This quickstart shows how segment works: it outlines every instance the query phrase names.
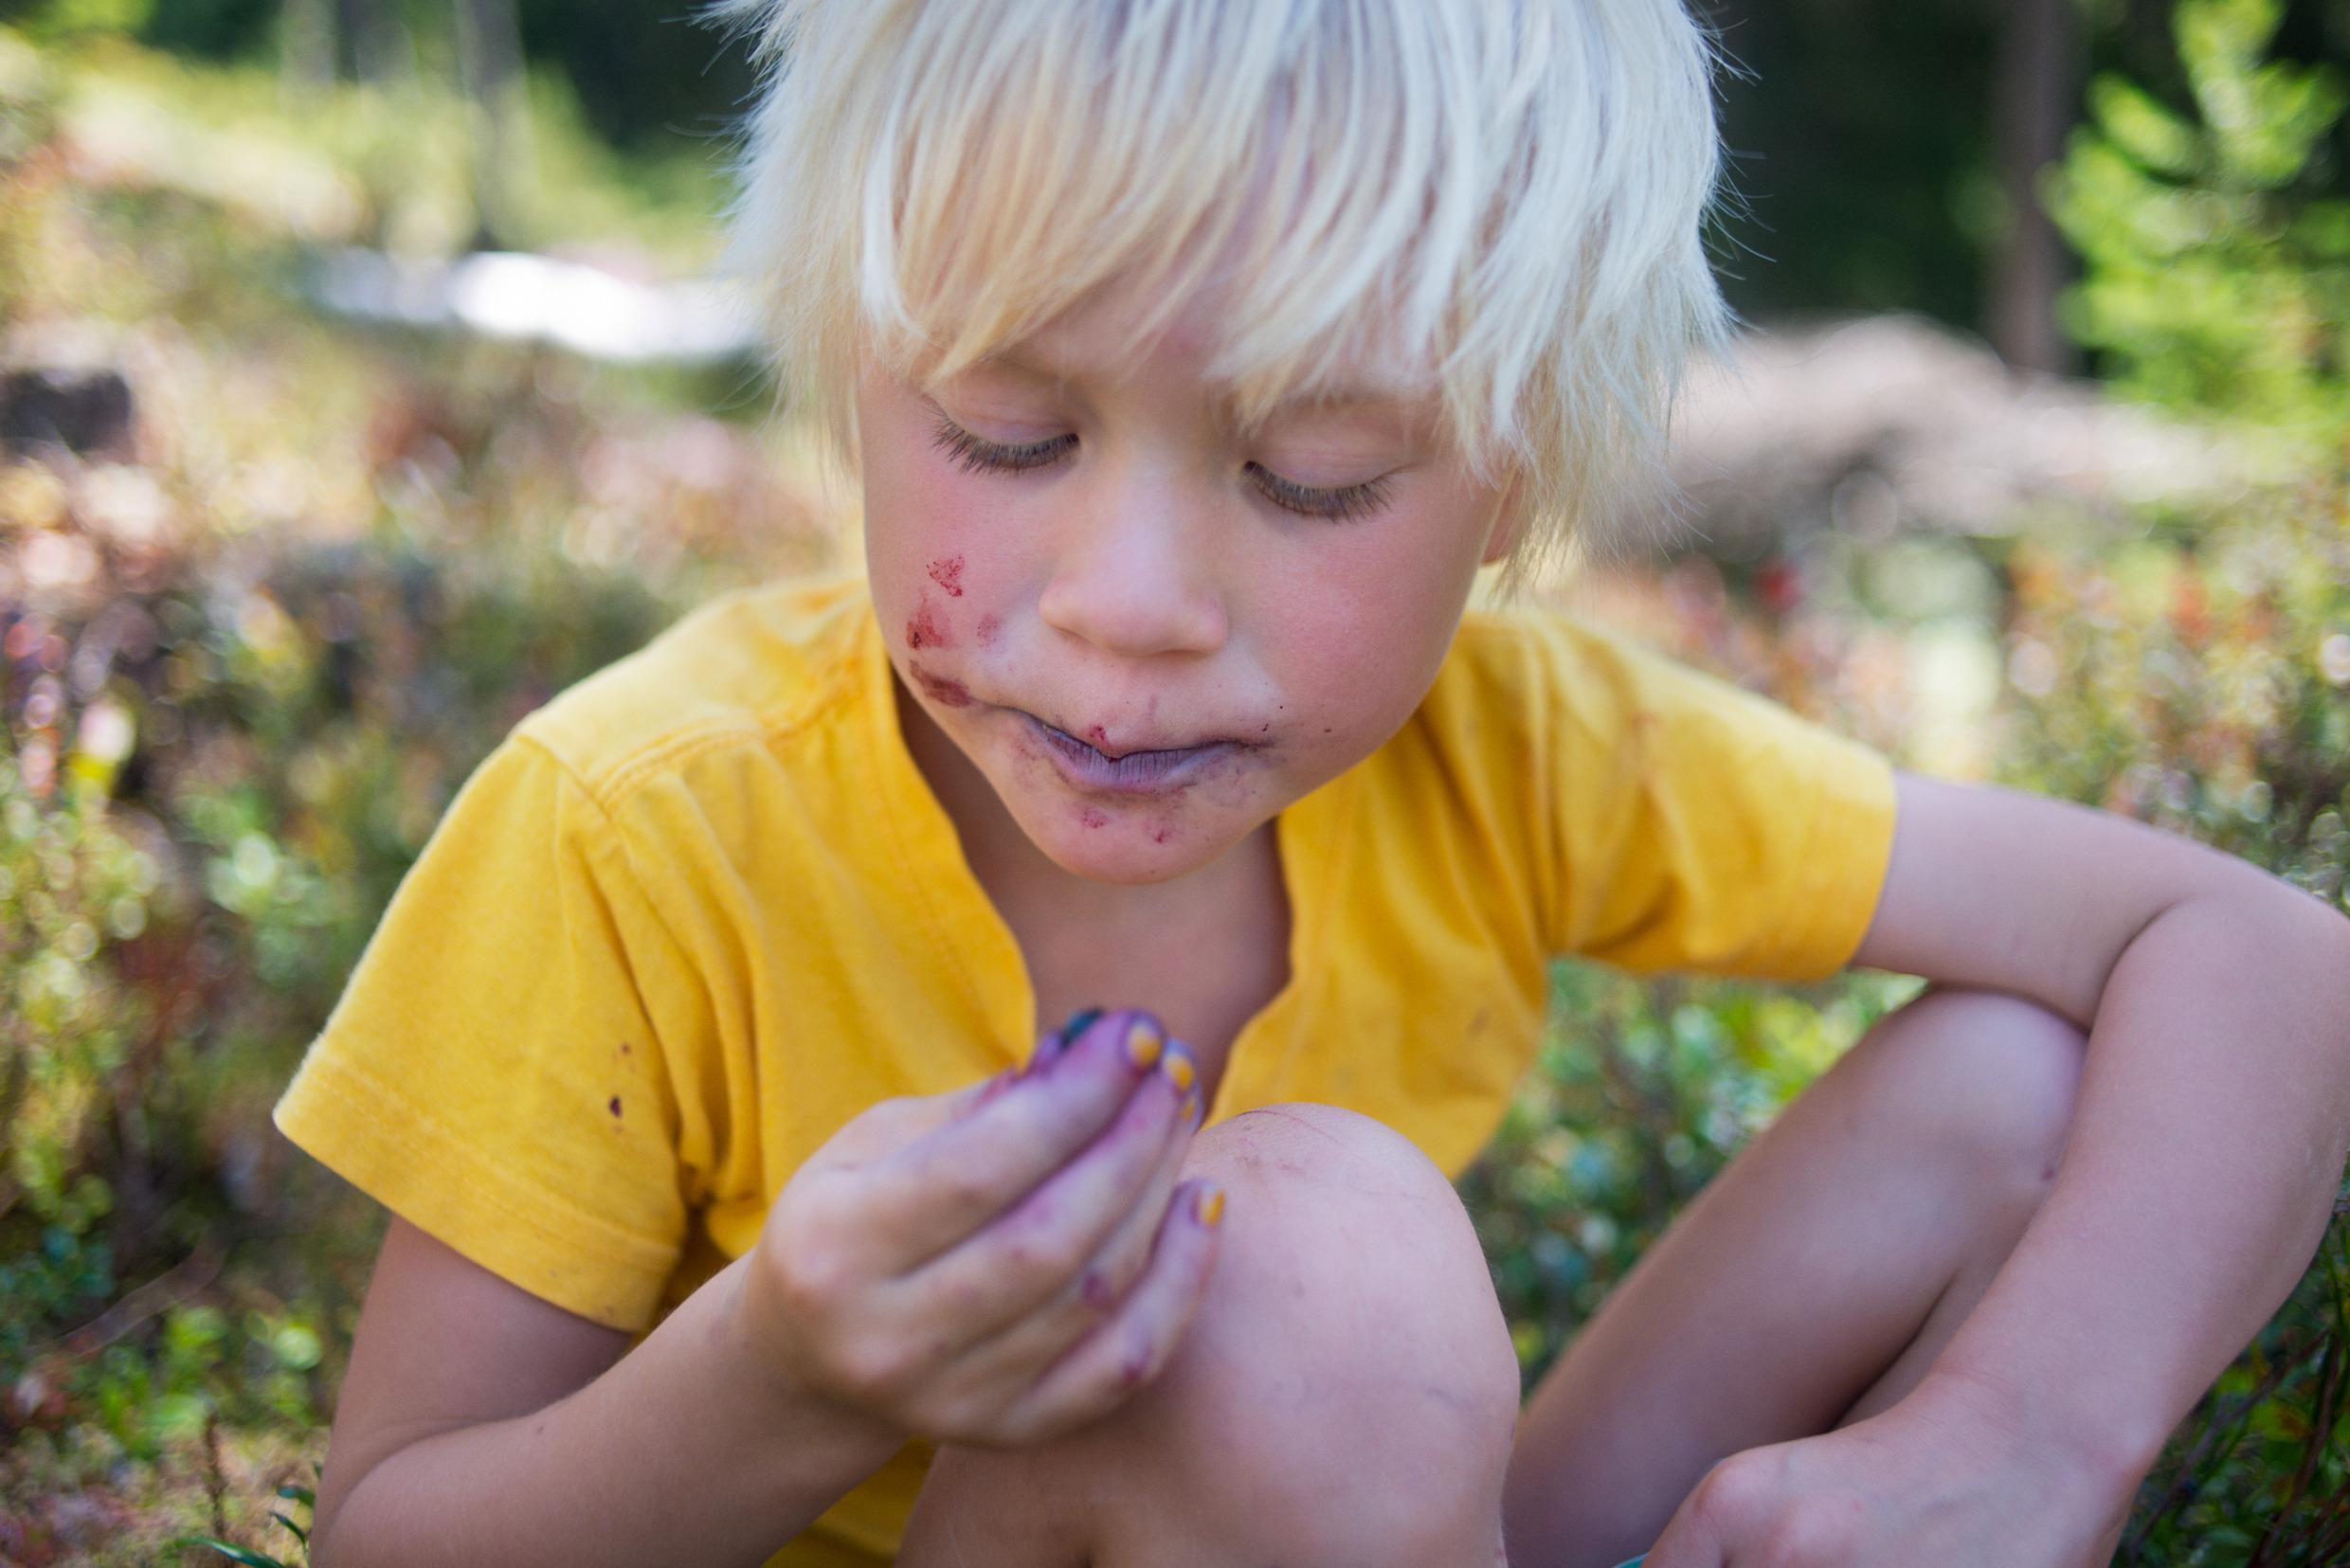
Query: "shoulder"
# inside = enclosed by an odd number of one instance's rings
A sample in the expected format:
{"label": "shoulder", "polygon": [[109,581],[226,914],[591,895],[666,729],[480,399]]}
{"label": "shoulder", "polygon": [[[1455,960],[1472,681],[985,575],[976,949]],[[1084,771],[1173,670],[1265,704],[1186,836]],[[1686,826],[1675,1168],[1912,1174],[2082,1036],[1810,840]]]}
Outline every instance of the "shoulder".
{"label": "shoulder", "polygon": [[1453,645],[1416,717],[1440,734],[1492,739],[1497,732],[1533,746],[1553,738],[1559,727],[1611,733],[1711,680],[1627,636],[1559,611],[1522,607],[1476,608],[1465,613]]}
{"label": "shoulder", "polygon": [[870,604],[861,574],[762,583],[723,593],[695,607],[640,649],[569,687],[520,721],[512,733],[550,754],[606,812],[614,812],[649,779],[688,769],[698,759],[733,752],[770,753],[778,743],[849,709],[863,673],[859,657]]}
{"label": "shoulder", "polygon": [[1470,611],[1431,694],[1432,702],[1486,713],[1523,712],[1564,743],[1659,743],[1699,732],[1754,734],[1819,729],[1770,696],[1675,658],[1630,633],[1557,611],[1515,607]]}

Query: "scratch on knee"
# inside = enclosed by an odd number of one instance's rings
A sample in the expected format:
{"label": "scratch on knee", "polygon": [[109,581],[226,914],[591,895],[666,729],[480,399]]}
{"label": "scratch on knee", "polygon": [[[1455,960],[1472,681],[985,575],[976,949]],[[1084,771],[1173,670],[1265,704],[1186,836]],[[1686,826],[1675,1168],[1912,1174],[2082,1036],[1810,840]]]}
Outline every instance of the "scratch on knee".
{"label": "scratch on knee", "polygon": [[[1359,1155],[1346,1141],[1304,1117],[1272,1107],[1258,1107],[1232,1117],[1233,1126],[1256,1116],[1275,1117],[1306,1129],[1326,1140],[1359,1165]],[[1272,1165],[1292,1176],[1329,1180],[1330,1174],[1297,1160],[1268,1153],[1255,1139],[1244,1136],[1239,1143],[1251,1163]],[[1372,1186],[1350,1180],[1343,1184],[1365,1196],[1388,1197],[1423,1204],[1441,1200],[1450,1194],[1423,1192],[1408,1185]]]}
{"label": "scratch on knee", "polygon": [[1305,1119],[1294,1114],[1269,1107],[1260,1107],[1241,1113],[1233,1120],[1238,1121],[1250,1116],[1267,1116],[1277,1117],[1308,1129],[1343,1149],[1347,1145],[1334,1135]]}

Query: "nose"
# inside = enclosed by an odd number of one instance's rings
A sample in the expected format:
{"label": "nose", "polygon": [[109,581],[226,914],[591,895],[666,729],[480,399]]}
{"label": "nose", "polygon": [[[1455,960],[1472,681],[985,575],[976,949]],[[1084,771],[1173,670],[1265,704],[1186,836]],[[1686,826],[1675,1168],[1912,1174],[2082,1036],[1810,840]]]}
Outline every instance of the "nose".
{"label": "nose", "polygon": [[1060,532],[1055,568],[1039,601],[1039,615],[1046,623],[1109,652],[1133,658],[1171,653],[1205,654],[1221,646],[1229,631],[1225,604],[1209,564],[1211,510],[1184,499],[1170,475],[1128,472],[1074,494],[1072,514]]}

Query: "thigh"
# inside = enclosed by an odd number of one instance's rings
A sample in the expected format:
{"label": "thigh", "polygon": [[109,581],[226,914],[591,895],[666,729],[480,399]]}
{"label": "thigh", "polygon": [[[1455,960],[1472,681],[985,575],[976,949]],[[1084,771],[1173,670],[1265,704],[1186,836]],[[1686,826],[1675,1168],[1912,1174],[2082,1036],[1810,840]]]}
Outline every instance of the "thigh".
{"label": "thigh", "polygon": [[1512,1550],[1539,1542],[1545,1562],[1568,1560],[1610,1564],[1643,1550],[1713,1463],[1744,1449],[1827,1432],[1902,1354],[1993,1223],[2008,1224],[2014,1203],[1985,1192],[1982,1120],[2013,1114],[1998,1103],[2026,1054],[2045,1052],[2055,1032],[2021,1027],[2013,1000],[1931,991],[1886,1019],[1793,1102],[1700,1193],[1606,1300],[1533,1395],[1520,1426],[1508,1495]]}

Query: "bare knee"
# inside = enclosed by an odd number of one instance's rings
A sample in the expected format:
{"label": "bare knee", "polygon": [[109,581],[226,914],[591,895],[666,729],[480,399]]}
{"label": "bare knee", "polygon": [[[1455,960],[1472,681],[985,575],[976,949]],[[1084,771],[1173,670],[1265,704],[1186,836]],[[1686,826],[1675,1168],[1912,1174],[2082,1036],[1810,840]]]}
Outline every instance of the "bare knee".
{"label": "bare knee", "polygon": [[[1227,1296],[1211,1287],[1211,1305],[1230,1307],[1206,1327],[1255,1366],[1248,1397],[1259,1399],[1270,1379],[1333,1379],[1333,1392],[1372,1404],[1432,1402],[1433,1409],[1412,1413],[1415,1422],[1515,1420],[1518,1388],[1517,1363],[1472,1222],[1444,1174],[1406,1137],[1370,1117],[1325,1104],[1292,1102],[1242,1114],[1200,1137],[1189,1164],[1227,1187],[1236,1217],[1245,1203],[1255,1222],[1228,1230],[1217,1269]],[[1192,1377],[1215,1370],[1202,1357]]]}
{"label": "bare knee", "polygon": [[[1083,1497],[1085,1558],[1101,1563],[1271,1559],[1302,1566],[1498,1560],[1501,1494],[1517,1412],[1519,1373],[1472,1224],[1443,1175],[1411,1142],[1376,1121],[1324,1104],[1290,1104],[1245,1113],[1199,1135],[1185,1175],[1211,1177],[1229,1196],[1217,1264],[1197,1314],[1166,1371],[1113,1415],[1046,1449],[997,1456],[949,1451],[940,1465],[1017,1467],[1027,1490]],[[1003,1495],[965,1476],[954,1487],[959,1498]]]}
{"label": "bare knee", "polygon": [[1327,1105],[1299,1103],[1248,1112],[1201,1136],[1190,1164],[1225,1185],[1230,1202],[1215,1276],[1187,1340],[1133,1425],[1194,1498],[1217,1498],[1249,1523],[1248,1547],[1286,1562],[1456,1561],[1484,1530],[1498,1543],[1499,1501],[1517,1410],[1518,1372],[1504,1321],[1469,1218],[1441,1172],[1406,1138],[1372,1119]]}
{"label": "bare knee", "polygon": [[1933,986],[1878,1025],[1867,1043],[1879,1055],[1880,1090],[1939,1134],[1961,1158],[1992,1178],[2016,1181],[2034,1195],[2052,1182],[2071,1127],[2087,1041],[2079,1026],[2034,1002],[2001,993]]}

